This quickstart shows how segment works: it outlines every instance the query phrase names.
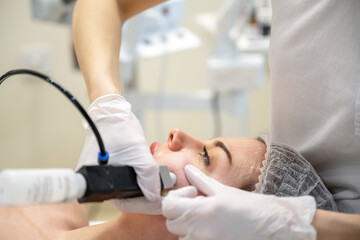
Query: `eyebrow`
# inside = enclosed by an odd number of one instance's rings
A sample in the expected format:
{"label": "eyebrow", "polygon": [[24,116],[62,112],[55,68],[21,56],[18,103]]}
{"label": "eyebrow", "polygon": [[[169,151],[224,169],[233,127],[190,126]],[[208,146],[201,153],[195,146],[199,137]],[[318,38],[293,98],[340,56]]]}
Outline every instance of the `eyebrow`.
{"label": "eyebrow", "polygon": [[232,163],[232,157],[228,149],[222,141],[221,141],[218,140],[214,142],[215,147],[219,147],[220,148],[225,152],[230,163],[231,165]]}

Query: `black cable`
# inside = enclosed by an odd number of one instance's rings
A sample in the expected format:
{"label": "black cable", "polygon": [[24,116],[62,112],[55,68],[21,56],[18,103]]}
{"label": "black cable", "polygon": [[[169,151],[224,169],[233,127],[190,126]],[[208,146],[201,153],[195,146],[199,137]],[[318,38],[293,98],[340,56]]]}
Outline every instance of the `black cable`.
{"label": "black cable", "polygon": [[51,78],[46,75],[36,71],[27,69],[17,69],[9,71],[0,77],[0,84],[4,82],[6,79],[12,76],[22,74],[26,74],[38,77],[44,80],[54,86],[66,96],[75,106],[80,112],[86,120],[92,129],[99,145],[100,151],[98,157],[99,164],[107,164],[109,158],[109,154],[108,153],[105,149],[104,144],[100,135],[100,134],[95,125],[87,113],[84,109],[79,103],[74,96],[70,94],[70,93],[57,83],[52,80]]}

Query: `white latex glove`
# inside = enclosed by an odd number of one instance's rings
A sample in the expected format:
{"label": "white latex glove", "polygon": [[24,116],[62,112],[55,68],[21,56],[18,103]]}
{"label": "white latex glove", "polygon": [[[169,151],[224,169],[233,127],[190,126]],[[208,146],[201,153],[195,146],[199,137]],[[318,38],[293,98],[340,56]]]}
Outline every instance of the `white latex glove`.
{"label": "white latex glove", "polygon": [[[88,109],[88,113],[97,127],[104,142],[105,147],[109,154],[109,165],[126,165],[134,167],[137,177],[138,183],[145,197],[122,200],[114,200],[110,201],[120,210],[123,211],[158,214],[161,210],[160,187],[159,168],[154,159],[147,144],[139,121],[131,111],[131,105],[121,95],[111,94],[100,97],[93,102]],[[94,135],[90,127],[84,119],[83,123],[86,130],[86,137],[83,149],[77,167],[77,169],[84,165],[98,165],[97,158],[99,150],[98,144]]]}
{"label": "white latex glove", "polygon": [[[264,195],[248,192],[238,189],[226,186],[213,179],[208,177],[199,170],[193,166],[187,165],[185,168],[186,175],[190,183],[195,186],[190,186],[171,191],[164,199],[162,203],[163,215],[167,218],[166,222],[168,230],[173,233],[180,236],[181,240],[225,239],[229,240],[233,239],[240,240],[257,239],[262,240],[266,239],[303,240],[316,238],[316,232],[311,223],[316,209],[316,205],[314,199],[308,196],[302,197],[287,197],[281,198],[269,195]],[[209,197],[197,196],[197,191],[195,187]]]}

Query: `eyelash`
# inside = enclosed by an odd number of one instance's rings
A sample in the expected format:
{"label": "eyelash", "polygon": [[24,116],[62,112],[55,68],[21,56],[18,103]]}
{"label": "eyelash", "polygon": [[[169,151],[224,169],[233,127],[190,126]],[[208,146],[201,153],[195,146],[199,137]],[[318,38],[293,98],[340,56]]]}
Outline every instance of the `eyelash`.
{"label": "eyelash", "polygon": [[204,153],[199,153],[200,155],[203,159],[206,166],[209,166],[210,164],[210,158],[208,154],[208,152],[205,146],[204,145],[203,152]]}

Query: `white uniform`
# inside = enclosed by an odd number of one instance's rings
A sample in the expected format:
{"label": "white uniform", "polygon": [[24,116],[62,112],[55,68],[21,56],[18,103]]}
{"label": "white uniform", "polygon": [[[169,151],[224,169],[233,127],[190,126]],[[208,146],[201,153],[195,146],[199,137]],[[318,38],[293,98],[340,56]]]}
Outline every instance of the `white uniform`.
{"label": "white uniform", "polygon": [[272,0],[273,13],[271,39],[269,57],[272,86],[271,140],[286,143],[302,153],[313,165],[334,197],[340,211],[345,212],[360,213],[360,0]]}

